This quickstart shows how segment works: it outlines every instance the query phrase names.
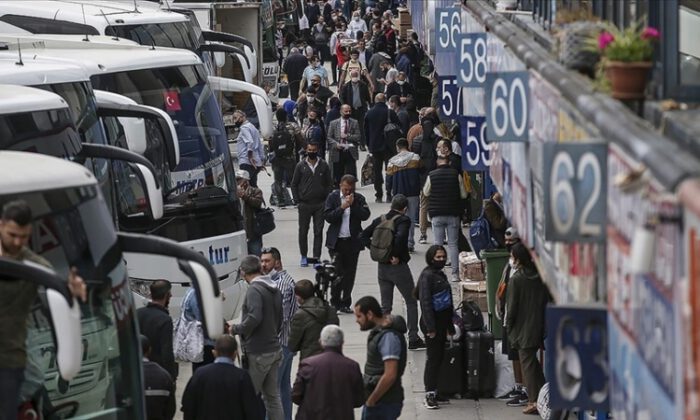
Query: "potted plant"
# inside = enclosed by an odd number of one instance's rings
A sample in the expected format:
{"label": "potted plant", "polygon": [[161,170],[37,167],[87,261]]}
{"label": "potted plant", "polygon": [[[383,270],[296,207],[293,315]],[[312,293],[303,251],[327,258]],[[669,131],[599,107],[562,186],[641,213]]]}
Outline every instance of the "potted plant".
{"label": "potted plant", "polygon": [[593,42],[595,47],[600,53],[603,59],[602,64],[611,89],[612,96],[617,99],[643,99],[649,71],[652,66],[652,58],[654,50],[654,42],[658,40],[660,35],[657,29],[650,27],[644,27],[638,22],[623,30],[619,29],[613,25],[606,25],[605,29],[599,33]]}

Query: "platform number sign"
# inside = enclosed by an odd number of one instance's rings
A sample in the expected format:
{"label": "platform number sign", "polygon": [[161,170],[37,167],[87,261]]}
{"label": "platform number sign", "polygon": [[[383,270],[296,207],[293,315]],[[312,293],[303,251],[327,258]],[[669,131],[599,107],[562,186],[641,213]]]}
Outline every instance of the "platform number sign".
{"label": "platform number sign", "polygon": [[605,240],[606,212],[607,159],[607,145],[602,143],[545,143],[543,152],[545,239],[552,241],[569,242],[589,242]]}
{"label": "platform number sign", "polygon": [[467,116],[459,118],[461,137],[462,159],[462,169],[466,171],[486,171],[491,165],[491,158],[490,154],[491,146],[487,141],[486,134],[486,119],[482,116]]}
{"label": "platform number sign", "polygon": [[487,38],[486,33],[469,33],[458,35],[456,39],[458,57],[456,73],[458,85],[462,87],[482,87],[486,79],[487,69]]}
{"label": "platform number sign", "polygon": [[608,354],[607,311],[603,304],[569,306],[565,305],[549,306],[546,311],[547,338],[545,346],[547,353],[545,357],[546,371],[550,373],[549,400],[551,409],[564,409],[575,408],[605,411],[609,410],[609,379],[610,371]]}
{"label": "platform number sign", "polygon": [[462,89],[457,85],[456,76],[438,76],[438,102],[441,114],[447,118],[453,118],[462,114],[463,108]]}
{"label": "platform number sign", "polygon": [[485,89],[485,105],[488,126],[487,135],[491,142],[527,142],[529,137],[529,74],[526,70],[516,72],[495,72],[486,74]]}
{"label": "platform number sign", "polygon": [[435,11],[435,29],[436,47],[435,51],[439,53],[447,52],[450,53],[456,51],[456,37],[461,31],[461,10],[458,8],[437,8]]}

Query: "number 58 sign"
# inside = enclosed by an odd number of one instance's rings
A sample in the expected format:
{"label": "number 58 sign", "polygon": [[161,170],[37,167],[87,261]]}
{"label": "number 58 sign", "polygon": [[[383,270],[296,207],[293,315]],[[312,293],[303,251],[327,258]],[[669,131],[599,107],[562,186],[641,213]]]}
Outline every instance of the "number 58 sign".
{"label": "number 58 sign", "polygon": [[545,143],[543,149],[545,239],[550,241],[571,242],[591,242],[604,240],[606,223],[607,155],[608,148],[606,144],[598,143]]}

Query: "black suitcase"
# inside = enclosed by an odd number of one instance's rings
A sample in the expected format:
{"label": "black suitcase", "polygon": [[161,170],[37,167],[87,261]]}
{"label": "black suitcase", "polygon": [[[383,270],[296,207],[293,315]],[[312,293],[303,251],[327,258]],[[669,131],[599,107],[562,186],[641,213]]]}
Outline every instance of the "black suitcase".
{"label": "black suitcase", "polygon": [[495,386],[496,377],[494,353],[494,339],[492,333],[485,331],[467,331],[465,334],[465,358],[464,362],[466,366],[466,390],[467,394],[474,398],[483,397],[492,397]]}
{"label": "black suitcase", "polygon": [[460,341],[447,340],[446,346],[442,363],[439,370],[437,390],[440,395],[449,396],[453,396],[456,394],[462,395],[463,391],[464,363],[463,365],[464,347]]}

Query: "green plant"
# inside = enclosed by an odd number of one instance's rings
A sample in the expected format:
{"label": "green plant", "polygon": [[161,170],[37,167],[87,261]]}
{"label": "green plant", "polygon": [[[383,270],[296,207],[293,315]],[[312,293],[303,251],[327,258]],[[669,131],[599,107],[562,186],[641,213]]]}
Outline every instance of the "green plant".
{"label": "green plant", "polygon": [[657,29],[650,27],[643,27],[641,20],[620,31],[614,24],[606,23],[604,30],[588,41],[588,47],[593,50],[597,51],[608,61],[634,62],[641,61],[650,61],[653,55],[654,49],[654,42],[659,39],[660,35]]}

